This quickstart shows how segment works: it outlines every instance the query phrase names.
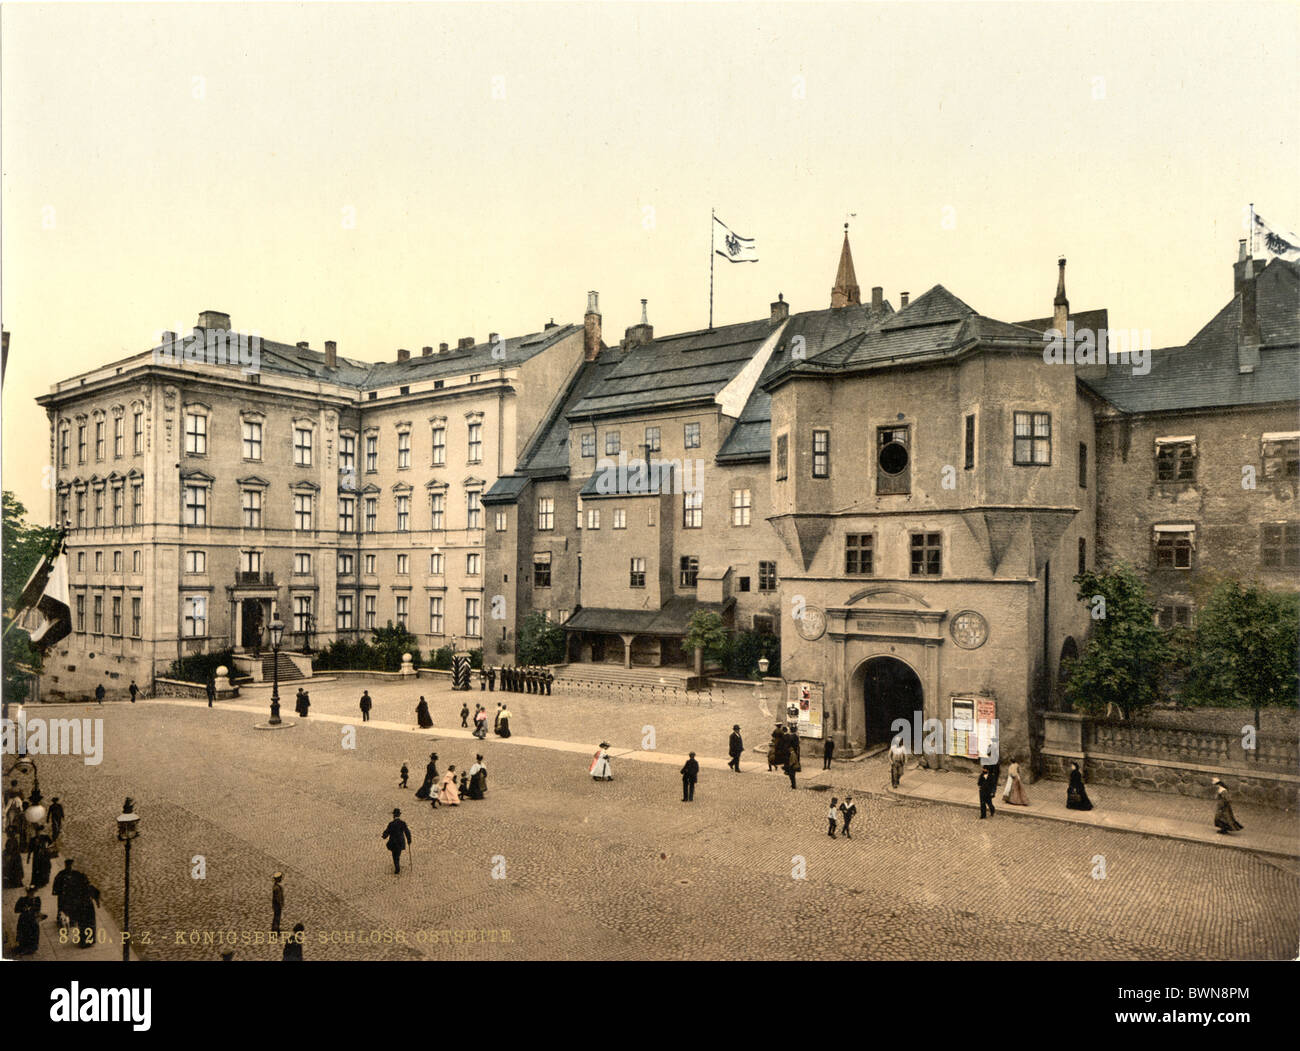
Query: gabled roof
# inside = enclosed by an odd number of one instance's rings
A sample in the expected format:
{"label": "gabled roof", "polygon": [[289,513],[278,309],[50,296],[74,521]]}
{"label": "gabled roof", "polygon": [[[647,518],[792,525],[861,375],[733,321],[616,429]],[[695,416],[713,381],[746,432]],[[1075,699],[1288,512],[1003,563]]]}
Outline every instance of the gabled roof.
{"label": "gabled roof", "polygon": [[1238,366],[1238,342],[1241,325],[1242,294],[1238,293],[1184,346],[1158,349],[1150,352],[1150,371],[1136,376],[1131,366],[1111,363],[1104,377],[1087,381],[1088,387],[1125,412],[1157,412],[1300,401],[1300,266],[1275,259],[1256,275],[1256,309],[1261,336],[1260,361],[1253,372],[1241,373]]}

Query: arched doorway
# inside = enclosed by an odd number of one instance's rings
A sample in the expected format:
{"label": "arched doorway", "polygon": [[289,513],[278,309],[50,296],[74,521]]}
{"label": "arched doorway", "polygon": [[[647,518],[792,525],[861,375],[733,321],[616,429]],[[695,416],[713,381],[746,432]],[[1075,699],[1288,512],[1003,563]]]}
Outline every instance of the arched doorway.
{"label": "arched doorway", "polygon": [[1055,688],[1056,700],[1055,708],[1059,711],[1066,712],[1072,711],[1072,704],[1067,695],[1065,687],[1070,673],[1069,663],[1079,656],[1078,646],[1072,636],[1067,636],[1063,643],[1058,662],[1058,674]]}
{"label": "arched doorway", "polygon": [[923,690],[920,680],[910,666],[895,657],[882,656],[867,660],[863,675],[863,692],[865,708],[865,743],[867,747],[887,742],[892,738],[891,726],[895,720],[902,719],[911,725],[917,712],[923,711]]}

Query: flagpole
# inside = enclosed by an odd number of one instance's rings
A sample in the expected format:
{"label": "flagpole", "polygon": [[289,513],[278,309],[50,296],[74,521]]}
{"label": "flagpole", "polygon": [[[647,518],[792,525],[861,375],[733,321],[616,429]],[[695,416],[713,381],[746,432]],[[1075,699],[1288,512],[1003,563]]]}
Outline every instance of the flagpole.
{"label": "flagpole", "polygon": [[1248,258],[1253,260],[1253,244],[1255,220],[1255,216],[1253,202],[1250,202],[1250,222],[1249,239]]}
{"label": "flagpole", "polygon": [[710,237],[710,282],[709,305],[709,331],[713,330],[713,303],[714,281],[714,245],[716,213],[715,208],[711,208]]}

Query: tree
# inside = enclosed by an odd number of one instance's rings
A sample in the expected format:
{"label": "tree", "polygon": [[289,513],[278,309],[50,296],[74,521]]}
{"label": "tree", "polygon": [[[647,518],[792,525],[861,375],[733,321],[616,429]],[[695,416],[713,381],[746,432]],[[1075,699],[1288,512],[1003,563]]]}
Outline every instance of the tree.
{"label": "tree", "polygon": [[3,687],[5,704],[20,703],[28,698],[31,681],[29,673],[41,671],[43,656],[31,647],[28,634],[14,623],[14,606],[31,574],[41,559],[50,551],[57,536],[57,529],[27,524],[25,506],[9,491],[3,491],[3,535],[0,541],[2,556],[4,616],[3,657]]}
{"label": "tree", "polygon": [[691,617],[684,643],[685,647],[697,653],[697,670],[704,661],[719,662],[725,657],[729,639],[721,617],[715,612],[703,610],[696,610]]}
{"label": "tree", "polygon": [[1171,655],[1167,639],[1155,621],[1155,608],[1147,598],[1145,586],[1132,567],[1122,564],[1105,573],[1087,572],[1076,576],[1079,599],[1087,604],[1093,616],[1093,630],[1080,656],[1071,665],[1065,691],[1076,710],[1091,714],[1104,714],[1113,703],[1128,717],[1147,709],[1159,699],[1162,676]]}
{"label": "tree", "polygon": [[372,641],[378,670],[396,671],[402,668],[402,655],[409,652],[412,656],[412,665],[417,668],[421,666],[422,660],[417,638],[401,623],[395,624],[390,619],[383,628],[373,628]]}
{"label": "tree", "polygon": [[729,641],[726,652],[725,665],[728,675],[756,680],[762,677],[757,668],[760,657],[769,660],[768,675],[780,675],[780,641],[778,636],[769,633],[741,631],[735,634]]}
{"label": "tree", "polygon": [[556,623],[550,620],[541,611],[532,611],[524,620],[519,629],[517,649],[517,659],[521,665],[548,665],[562,663],[565,653],[565,639],[563,629]]}
{"label": "tree", "polygon": [[1187,688],[1188,699],[1195,704],[1258,709],[1274,705],[1296,707],[1300,688],[1296,662],[1300,659],[1300,595],[1269,591],[1257,585],[1228,579],[1216,585],[1198,613]]}

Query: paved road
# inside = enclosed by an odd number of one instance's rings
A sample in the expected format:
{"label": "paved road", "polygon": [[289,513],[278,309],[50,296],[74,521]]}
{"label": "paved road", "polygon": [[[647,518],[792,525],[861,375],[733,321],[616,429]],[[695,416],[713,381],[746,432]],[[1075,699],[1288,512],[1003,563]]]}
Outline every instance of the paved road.
{"label": "paved road", "polygon": [[[129,793],[144,818],[133,856],[133,922],[139,954],[154,959],[215,959],[230,939],[239,959],[278,959],[280,948],[256,940],[270,922],[270,873],[285,871],[285,926],[307,924],[307,959],[523,958],[812,959],[1290,959],[1300,933],[1300,890],[1294,873],[1249,855],[1107,831],[1033,821],[981,821],[964,808],[876,797],[864,801],[852,842],[825,836],[826,793],[790,789],[784,778],[751,761],[741,776],[706,768],[694,804],[682,804],[675,766],[622,761],[609,784],[586,777],[586,755],[358,726],[356,749],[345,749],[340,725],[309,720],[285,731],[257,731],[247,713],[142,703],[57,710],[107,720],[103,765],[92,768],[69,756],[40,759],[42,788],[70,801],[65,844],[104,892],[104,905],[121,915],[121,846],[113,839],[114,817]],[[429,747],[460,767],[482,749],[491,775],[488,799],[434,811],[412,799]],[[379,836],[394,806],[401,806],[415,836],[414,862],[395,878]],[[401,761],[412,766],[412,790],[396,788]],[[206,876],[192,878],[201,857]]]}

